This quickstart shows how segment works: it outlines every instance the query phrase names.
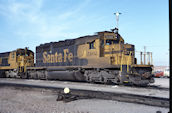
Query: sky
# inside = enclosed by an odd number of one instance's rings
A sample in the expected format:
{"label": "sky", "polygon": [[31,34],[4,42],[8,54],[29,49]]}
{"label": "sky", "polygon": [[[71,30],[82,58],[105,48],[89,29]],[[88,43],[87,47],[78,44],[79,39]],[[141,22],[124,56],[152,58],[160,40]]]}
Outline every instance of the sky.
{"label": "sky", "polygon": [[[93,35],[97,32],[104,31],[108,31],[111,29],[116,27],[116,19],[114,13],[117,12],[123,13],[119,17],[119,33],[124,39],[126,43],[135,44],[135,51],[144,51],[144,46],[146,47],[146,51],[153,52],[153,64],[156,66],[169,66],[169,9],[168,0],[0,0],[0,53],[14,50],[18,48],[23,48],[27,47],[35,52],[36,47],[43,43],[56,42],[62,40],[69,39],[73,39],[82,36],[89,35]],[[136,56],[139,61],[139,52],[136,52]]]}

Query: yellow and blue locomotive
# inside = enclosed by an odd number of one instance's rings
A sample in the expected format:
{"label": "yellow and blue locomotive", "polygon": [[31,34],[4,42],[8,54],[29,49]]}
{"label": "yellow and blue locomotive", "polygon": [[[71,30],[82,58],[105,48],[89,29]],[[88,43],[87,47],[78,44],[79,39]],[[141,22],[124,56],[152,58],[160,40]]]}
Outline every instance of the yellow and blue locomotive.
{"label": "yellow and blue locomotive", "polygon": [[[74,39],[70,39],[62,41],[57,42],[53,42],[42,44],[36,47],[36,61],[35,66],[33,62],[34,60],[34,56],[32,51],[27,49],[19,49],[15,51],[0,54],[0,68],[1,76],[10,77],[30,78],[35,79],[48,79],[61,80],[80,81],[95,82],[106,83],[123,84],[142,85],[146,85],[154,82],[152,75],[152,70],[153,66],[151,63],[151,59],[146,65],[145,63],[137,64],[137,60],[135,57],[135,45],[125,43],[123,37],[118,33],[118,29],[113,29],[115,30],[99,32],[95,35],[90,35],[81,37]],[[149,53],[149,57],[151,56]]]}
{"label": "yellow and blue locomotive", "polygon": [[19,49],[9,52],[0,53],[0,77],[11,77],[20,78],[21,74],[25,73],[27,71],[26,68],[26,67],[30,66],[34,66],[34,53],[30,50],[27,48],[23,49]]}

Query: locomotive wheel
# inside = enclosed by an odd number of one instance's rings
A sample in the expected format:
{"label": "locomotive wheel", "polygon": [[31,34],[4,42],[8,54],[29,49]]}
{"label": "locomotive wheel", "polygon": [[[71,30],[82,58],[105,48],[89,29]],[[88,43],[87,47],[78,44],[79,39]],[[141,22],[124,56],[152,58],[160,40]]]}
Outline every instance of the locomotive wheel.
{"label": "locomotive wheel", "polygon": [[103,77],[102,78],[102,82],[105,84],[109,83],[108,82],[107,78]]}
{"label": "locomotive wheel", "polygon": [[94,83],[95,81],[91,78],[93,77],[89,77],[88,82],[90,83]]}

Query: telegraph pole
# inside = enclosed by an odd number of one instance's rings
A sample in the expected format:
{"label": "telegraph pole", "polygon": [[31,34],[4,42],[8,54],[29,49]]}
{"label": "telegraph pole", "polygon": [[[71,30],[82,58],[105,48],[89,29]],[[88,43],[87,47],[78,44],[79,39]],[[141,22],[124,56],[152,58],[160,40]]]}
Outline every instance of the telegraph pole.
{"label": "telegraph pole", "polygon": [[113,13],[116,15],[116,23],[117,21],[116,25],[117,30],[118,28],[119,16],[119,15],[123,13],[115,12],[117,13]]}
{"label": "telegraph pole", "polygon": [[144,46],[144,64],[146,64],[146,46]]}

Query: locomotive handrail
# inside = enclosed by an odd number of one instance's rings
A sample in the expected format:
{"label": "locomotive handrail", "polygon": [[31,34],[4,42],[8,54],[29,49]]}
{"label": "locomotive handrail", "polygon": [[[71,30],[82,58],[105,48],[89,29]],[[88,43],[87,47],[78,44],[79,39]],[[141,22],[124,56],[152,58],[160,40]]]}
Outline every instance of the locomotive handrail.
{"label": "locomotive handrail", "polygon": [[131,54],[132,52],[130,50],[129,56],[127,62],[127,72],[129,72],[129,59],[131,62]]}
{"label": "locomotive handrail", "polygon": [[122,69],[123,59],[124,54],[123,56],[124,52],[122,52],[121,64],[121,71],[122,73]]}
{"label": "locomotive handrail", "polygon": [[[142,52],[142,51],[135,51],[135,53],[140,54],[140,63],[141,65],[153,65],[152,52]],[[145,58],[147,57],[147,60],[146,59],[143,59],[143,61],[142,61],[142,57],[145,55]],[[144,62],[144,63],[143,63]]]}

